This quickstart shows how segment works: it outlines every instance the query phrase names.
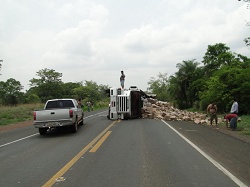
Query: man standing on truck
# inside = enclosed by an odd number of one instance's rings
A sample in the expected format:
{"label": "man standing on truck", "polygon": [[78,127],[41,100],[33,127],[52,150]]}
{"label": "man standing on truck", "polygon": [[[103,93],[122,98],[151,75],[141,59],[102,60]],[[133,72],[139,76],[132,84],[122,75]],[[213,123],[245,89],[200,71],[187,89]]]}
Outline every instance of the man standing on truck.
{"label": "man standing on truck", "polygon": [[124,87],[125,75],[123,71],[121,71],[120,81],[122,89],[124,89]]}

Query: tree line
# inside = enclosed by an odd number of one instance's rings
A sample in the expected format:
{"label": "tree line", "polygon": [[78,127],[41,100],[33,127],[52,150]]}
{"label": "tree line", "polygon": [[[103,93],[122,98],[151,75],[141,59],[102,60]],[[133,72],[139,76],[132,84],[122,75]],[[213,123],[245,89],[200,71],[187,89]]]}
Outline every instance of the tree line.
{"label": "tree line", "polygon": [[236,98],[239,104],[240,114],[250,114],[250,59],[245,56],[231,52],[229,47],[222,43],[218,43],[214,45],[209,45],[201,63],[194,59],[190,60],[186,60],[176,65],[178,70],[175,74],[168,77],[166,73],[159,73],[157,78],[152,77],[148,83],[149,85],[149,91],[156,93],[161,101],[162,100],[172,102],[177,107],[181,109],[193,108],[204,111],[208,105],[213,101],[217,104],[219,112],[224,113],[229,112],[233,99]]}
{"label": "tree line", "polygon": [[56,70],[44,68],[46,69],[39,70],[36,74],[38,78],[33,78],[29,81],[30,83],[30,89],[25,92],[26,93],[22,92],[23,87],[20,82],[12,78],[9,79],[5,82],[0,80],[0,104],[5,105],[15,105],[21,103],[36,103],[40,102],[45,103],[48,99],[61,98],[69,98],[82,99],[83,104],[88,102],[86,101],[90,101],[93,103],[101,101],[108,101],[108,96],[105,91],[110,88],[106,85],[97,85],[97,83],[93,81],[77,82],[70,82],[64,83],[61,79],[63,74],[55,71]]}
{"label": "tree line", "polygon": [[[189,60],[184,60],[176,65],[178,70],[175,74],[168,77],[166,73],[160,73],[156,78],[152,77],[148,82],[148,87],[147,92],[156,94],[158,100],[171,102],[176,108],[183,109],[194,108],[198,110],[206,110],[207,105],[213,101],[217,104],[220,113],[224,113],[229,111],[233,98],[236,98],[240,106],[240,114],[250,114],[250,59],[245,56],[231,52],[229,47],[222,43],[218,43],[214,45],[209,45],[202,61],[198,63],[195,59]],[[0,80],[0,104],[5,105],[15,105],[19,103],[25,103],[44,102],[49,99],[56,98],[71,98],[82,99],[84,103],[88,101],[95,102],[109,100],[106,90],[110,89],[108,85],[97,85],[95,81],[75,82],[71,82],[63,83],[61,79],[63,74],[51,69],[46,68],[36,72],[37,78],[30,79],[30,89],[25,92],[22,92],[23,87],[20,82],[12,78],[9,79],[5,82]]]}

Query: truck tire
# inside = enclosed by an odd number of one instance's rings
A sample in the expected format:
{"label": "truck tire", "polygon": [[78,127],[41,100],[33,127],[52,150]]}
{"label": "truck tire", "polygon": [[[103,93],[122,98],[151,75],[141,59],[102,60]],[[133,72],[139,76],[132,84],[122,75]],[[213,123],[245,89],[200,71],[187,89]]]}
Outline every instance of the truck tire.
{"label": "truck tire", "polygon": [[39,131],[40,135],[45,135],[47,132],[47,128],[39,128]]}
{"label": "truck tire", "polygon": [[72,133],[76,133],[78,129],[78,126],[77,119],[72,125],[71,129]]}
{"label": "truck tire", "polygon": [[84,124],[83,119],[84,121],[83,117],[83,113],[82,116],[80,123],[79,124],[79,125],[83,125]]}

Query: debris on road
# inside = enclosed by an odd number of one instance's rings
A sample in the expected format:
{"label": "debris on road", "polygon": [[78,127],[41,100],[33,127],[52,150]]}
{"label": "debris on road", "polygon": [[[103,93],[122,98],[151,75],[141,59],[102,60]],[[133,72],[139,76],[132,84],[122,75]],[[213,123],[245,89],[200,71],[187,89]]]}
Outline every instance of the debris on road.
{"label": "debris on road", "polygon": [[[168,121],[191,121],[197,124],[209,124],[209,121],[206,114],[204,114],[196,112],[191,112],[174,108],[170,103],[156,100],[157,99],[148,98],[143,100],[142,116],[143,118],[156,119]],[[223,118],[218,118],[218,123],[219,123],[223,122]]]}

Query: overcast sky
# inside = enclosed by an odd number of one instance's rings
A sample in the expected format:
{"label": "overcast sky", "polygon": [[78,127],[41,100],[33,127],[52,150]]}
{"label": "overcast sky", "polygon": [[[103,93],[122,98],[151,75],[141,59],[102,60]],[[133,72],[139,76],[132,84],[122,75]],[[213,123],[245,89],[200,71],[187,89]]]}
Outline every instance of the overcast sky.
{"label": "overcast sky", "polygon": [[29,80],[37,77],[36,72],[45,68],[51,69],[63,74],[62,82],[70,82],[91,81],[112,87],[120,87],[119,79],[121,69],[126,73],[125,88],[134,85],[145,91],[151,77],[157,78],[159,73],[165,73],[169,76],[177,72],[176,65],[184,60],[190,60],[195,59],[201,63],[208,46],[218,43],[224,43],[234,52],[250,57],[250,48],[245,45],[243,39],[250,36],[250,26],[246,26],[250,19],[250,6],[245,1],[231,0],[0,0],[0,58],[2,65],[0,81],[5,81],[10,78],[14,78],[24,86],[25,90],[29,89]]}

